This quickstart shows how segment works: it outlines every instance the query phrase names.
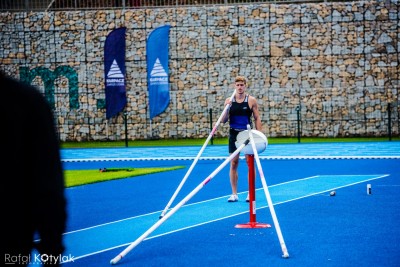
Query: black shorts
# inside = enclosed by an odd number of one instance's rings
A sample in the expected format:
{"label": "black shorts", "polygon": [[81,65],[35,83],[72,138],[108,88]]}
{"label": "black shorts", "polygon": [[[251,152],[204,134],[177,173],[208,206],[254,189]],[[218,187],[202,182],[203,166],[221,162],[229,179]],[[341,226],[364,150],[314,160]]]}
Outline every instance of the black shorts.
{"label": "black shorts", "polygon": [[237,142],[237,137],[241,130],[232,129],[232,127],[229,132],[229,153],[231,153],[235,152],[237,148],[235,144],[236,140]]}

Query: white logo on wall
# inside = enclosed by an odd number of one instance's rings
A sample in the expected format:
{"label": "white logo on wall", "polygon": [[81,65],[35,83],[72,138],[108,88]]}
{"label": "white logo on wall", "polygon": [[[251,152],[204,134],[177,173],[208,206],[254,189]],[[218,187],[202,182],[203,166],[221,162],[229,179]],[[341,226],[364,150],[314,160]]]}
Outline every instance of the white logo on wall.
{"label": "white logo on wall", "polygon": [[158,58],[157,58],[154,65],[152,70],[150,74],[150,85],[157,85],[164,84],[168,84],[168,76],[166,72],[160,62]]}
{"label": "white logo on wall", "polygon": [[107,77],[106,82],[108,86],[124,86],[124,81],[125,83],[124,77],[115,59],[114,59],[109,71],[107,74]]}

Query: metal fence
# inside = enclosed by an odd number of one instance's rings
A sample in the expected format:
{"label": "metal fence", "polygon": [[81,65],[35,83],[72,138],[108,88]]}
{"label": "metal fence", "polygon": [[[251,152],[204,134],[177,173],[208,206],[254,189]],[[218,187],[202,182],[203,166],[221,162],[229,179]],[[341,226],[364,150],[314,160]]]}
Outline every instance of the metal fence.
{"label": "metal fence", "polygon": [[9,0],[0,0],[0,12],[19,12],[24,11],[28,12],[33,11],[50,11],[73,10],[98,9],[113,9],[136,8],[158,8],[163,7],[168,8],[172,7],[189,6],[218,5],[246,4],[263,3],[283,3],[328,2],[355,2],[355,1],[321,0],[271,0],[267,1],[251,0],[85,0]]}

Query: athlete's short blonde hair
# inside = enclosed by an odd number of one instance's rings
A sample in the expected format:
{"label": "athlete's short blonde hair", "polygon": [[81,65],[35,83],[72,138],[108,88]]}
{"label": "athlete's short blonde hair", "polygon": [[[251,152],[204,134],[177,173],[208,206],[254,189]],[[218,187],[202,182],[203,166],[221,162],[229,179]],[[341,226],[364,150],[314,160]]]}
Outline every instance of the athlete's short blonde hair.
{"label": "athlete's short blonde hair", "polygon": [[243,76],[237,76],[235,79],[235,83],[238,82],[244,82],[242,83],[247,84],[247,79]]}

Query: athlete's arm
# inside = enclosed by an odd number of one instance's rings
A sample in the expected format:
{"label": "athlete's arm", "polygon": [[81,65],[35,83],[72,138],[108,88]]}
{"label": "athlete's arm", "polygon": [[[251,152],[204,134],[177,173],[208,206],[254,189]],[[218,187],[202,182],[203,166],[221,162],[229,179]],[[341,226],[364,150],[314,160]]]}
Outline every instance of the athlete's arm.
{"label": "athlete's arm", "polygon": [[[222,123],[226,123],[228,121],[229,117],[229,108],[228,108],[225,113],[222,119],[221,118]],[[228,98],[225,100],[224,107],[226,107],[226,105],[230,105],[231,104],[231,100],[232,99]]]}
{"label": "athlete's arm", "polygon": [[249,97],[249,105],[252,110],[253,114],[254,121],[256,130],[261,131],[262,131],[262,126],[260,114],[258,109],[258,105],[257,101],[254,97],[250,96]]}

